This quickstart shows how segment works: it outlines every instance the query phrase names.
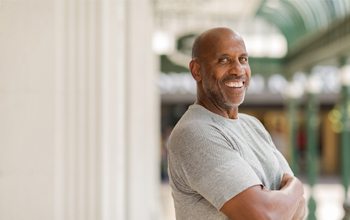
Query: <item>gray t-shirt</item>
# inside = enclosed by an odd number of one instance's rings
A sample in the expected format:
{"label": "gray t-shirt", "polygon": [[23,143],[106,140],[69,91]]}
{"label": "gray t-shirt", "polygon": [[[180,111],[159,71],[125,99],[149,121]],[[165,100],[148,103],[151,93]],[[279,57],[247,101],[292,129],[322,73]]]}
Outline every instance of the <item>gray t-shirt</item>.
{"label": "gray t-shirt", "polygon": [[226,202],[249,187],[256,185],[262,185],[268,189],[273,190],[279,189],[283,173],[293,174],[285,159],[274,145],[269,134],[258,120],[245,114],[239,114],[237,119],[228,119],[209,111],[200,105],[195,104],[190,106],[173,130],[169,138],[168,147],[169,173],[177,220],[208,220],[229,219],[219,211]]}

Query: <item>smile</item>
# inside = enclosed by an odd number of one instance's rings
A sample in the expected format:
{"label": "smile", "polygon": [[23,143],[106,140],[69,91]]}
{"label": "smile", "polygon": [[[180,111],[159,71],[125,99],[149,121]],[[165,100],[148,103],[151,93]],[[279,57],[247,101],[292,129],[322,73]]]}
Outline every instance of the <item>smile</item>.
{"label": "smile", "polygon": [[231,88],[239,88],[243,87],[244,83],[243,81],[227,81],[229,82],[225,82],[225,85]]}

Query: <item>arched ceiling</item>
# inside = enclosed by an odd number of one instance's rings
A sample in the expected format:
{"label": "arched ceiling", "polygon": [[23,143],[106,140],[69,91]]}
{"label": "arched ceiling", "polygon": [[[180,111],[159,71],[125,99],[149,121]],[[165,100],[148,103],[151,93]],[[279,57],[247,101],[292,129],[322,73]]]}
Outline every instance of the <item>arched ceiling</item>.
{"label": "arched ceiling", "polygon": [[350,0],[262,0],[255,16],[263,18],[272,24],[276,25],[286,38],[288,43],[288,48],[295,46],[299,42],[310,35],[314,34],[314,33],[325,29],[334,22],[340,20],[350,13]]}
{"label": "arched ceiling", "polygon": [[[163,50],[160,42],[167,47],[171,46],[167,40],[175,41],[180,38],[189,34],[197,34],[206,29],[219,26],[224,26],[229,27],[239,32],[245,38],[248,51],[251,56],[265,57],[280,57],[284,56],[287,50],[286,42],[282,34],[275,25],[269,23],[263,19],[256,16],[257,11],[261,5],[262,0],[247,0],[243,1],[229,0],[153,0],[154,7],[156,30],[156,43],[158,42],[157,48],[163,54],[167,54],[166,50]],[[274,46],[267,48],[268,45]]]}
{"label": "arched ceiling", "polygon": [[[335,21],[343,18],[350,13],[350,0],[246,0],[242,1],[230,0],[153,0],[156,24],[156,28],[163,30],[175,35],[179,33],[191,30],[200,31],[209,27],[224,25],[244,33],[250,33],[254,34],[259,28],[255,23],[259,22],[260,28],[257,33],[262,33],[265,28],[269,34],[273,28],[269,26],[276,28],[283,34],[288,44],[288,48],[292,47],[304,38],[318,31],[322,31]],[[263,19],[268,22],[263,23],[258,19]]]}

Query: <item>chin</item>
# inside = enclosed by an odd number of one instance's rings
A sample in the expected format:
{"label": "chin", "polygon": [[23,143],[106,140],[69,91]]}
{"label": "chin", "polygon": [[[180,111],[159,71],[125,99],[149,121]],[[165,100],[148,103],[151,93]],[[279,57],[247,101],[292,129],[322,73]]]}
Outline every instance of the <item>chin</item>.
{"label": "chin", "polygon": [[244,96],[240,98],[242,99],[237,99],[229,101],[227,101],[226,100],[225,105],[230,108],[234,107],[238,107],[240,105],[244,102],[244,97]]}
{"label": "chin", "polygon": [[243,103],[243,100],[239,102],[225,102],[224,104],[227,110],[228,109],[236,108]]}

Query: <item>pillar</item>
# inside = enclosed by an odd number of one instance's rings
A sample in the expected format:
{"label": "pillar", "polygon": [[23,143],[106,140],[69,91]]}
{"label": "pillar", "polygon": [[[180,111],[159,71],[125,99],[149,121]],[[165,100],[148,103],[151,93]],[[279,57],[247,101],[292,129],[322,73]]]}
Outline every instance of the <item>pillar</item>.
{"label": "pillar", "polygon": [[158,72],[151,46],[152,38],[152,18],[151,1],[147,0],[138,1],[114,0],[89,1],[77,0],[56,0],[56,62],[57,66],[56,77],[56,91],[58,92],[56,102],[56,126],[57,140],[61,143],[57,147],[56,172],[61,175],[56,178],[56,208],[59,219],[72,220],[100,219],[104,220],[125,219],[159,219],[159,143],[159,97],[156,85]]}
{"label": "pillar", "polygon": [[292,80],[288,85],[284,94],[287,104],[288,114],[289,136],[289,147],[291,154],[291,162],[290,160],[291,167],[293,171],[296,176],[299,175],[300,170],[299,163],[300,162],[299,158],[300,158],[297,141],[298,137],[297,136],[298,128],[299,130],[298,124],[299,124],[298,120],[299,114],[298,116],[298,111],[300,103],[300,100],[304,92],[304,88],[301,86],[301,82],[299,82],[295,80]]}
{"label": "pillar", "polygon": [[33,220],[43,219],[66,220],[109,220],[160,219],[159,188],[159,98],[156,85],[158,71],[151,48],[151,41],[153,22],[150,0],[25,0],[11,1],[3,0],[0,6],[0,54],[2,62],[0,66],[0,177],[0,219]]}
{"label": "pillar", "polygon": [[55,95],[54,86],[54,18],[53,1],[38,0],[34,1],[17,0],[19,1],[3,0],[0,3],[0,116],[0,219],[33,220],[54,218],[54,163],[55,159],[54,148],[54,99]]}
{"label": "pillar", "polygon": [[338,141],[338,135],[332,128],[332,123],[328,116],[329,116],[329,111],[328,113],[323,115],[322,118],[323,123],[324,121],[324,126],[322,126],[322,135],[321,140],[323,144],[322,161],[322,165],[323,171],[324,173],[329,175],[330,174],[334,175],[338,171],[339,151],[337,147],[339,142]]}
{"label": "pillar", "polygon": [[300,170],[299,165],[299,155],[297,143],[297,137],[298,123],[297,104],[297,100],[295,99],[289,99],[288,102],[288,111],[289,131],[289,139],[291,154],[291,167],[295,175],[298,175]]}
{"label": "pillar", "polygon": [[306,129],[307,139],[307,176],[308,182],[310,186],[310,197],[308,201],[308,210],[309,208],[308,216],[307,220],[316,220],[316,214],[315,216],[317,206],[316,202],[314,198],[313,188],[316,182],[317,177],[319,170],[319,159],[318,150],[319,142],[318,144],[319,122],[319,104],[317,95],[320,91],[321,87],[319,79],[313,76],[310,76],[309,81],[307,87],[308,92],[307,105],[306,115],[307,115],[306,121],[306,125],[307,131]]}
{"label": "pillar", "polygon": [[342,177],[342,181],[344,189],[344,201],[343,205],[344,209],[344,215],[343,220],[350,220],[350,198],[348,192],[349,192],[350,170],[350,164],[349,160],[350,150],[350,136],[349,138],[350,132],[350,64],[342,63],[345,64],[341,67],[341,71],[340,75],[342,84],[341,93],[341,104],[340,102],[342,126],[340,137],[341,149],[341,158],[342,164],[341,169]]}

